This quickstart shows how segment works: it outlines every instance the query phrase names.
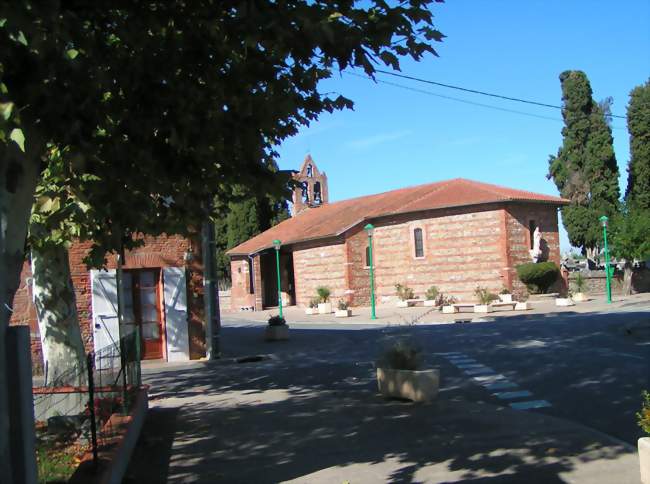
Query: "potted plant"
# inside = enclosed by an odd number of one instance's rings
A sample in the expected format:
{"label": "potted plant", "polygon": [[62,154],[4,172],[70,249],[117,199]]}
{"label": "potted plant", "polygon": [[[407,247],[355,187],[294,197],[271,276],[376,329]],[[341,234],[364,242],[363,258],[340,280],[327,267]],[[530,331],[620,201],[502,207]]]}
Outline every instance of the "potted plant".
{"label": "potted plant", "polygon": [[519,299],[516,303],[514,309],[516,311],[527,310],[531,309],[531,304],[527,301],[528,297],[526,294],[518,296],[518,300]]}
{"label": "potted plant", "polygon": [[437,306],[437,301],[439,292],[438,288],[434,285],[427,289],[425,296],[424,306],[428,306],[433,307]]}
{"label": "potted plant", "polygon": [[572,297],[572,291],[569,290],[566,297],[563,298],[559,297],[555,299],[556,306],[566,307],[567,306],[572,306],[576,305]]}
{"label": "potted plant", "polygon": [[331,292],[329,288],[325,286],[319,286],[316,290],[319,299],[318,308],[318,314],[330,314],[332,311],[332,306],[330,300],[329,300]]}
{"label": "potted plant", "polygon": [[504,286],[502,290],[500,292],[498,296],[500,301],[505,303],[509,303],[513,302],[512,297],[512,295],[509,289]]}
{"label": "potted plant", "polygon": [[349,309],[348,304],[347,302],[341,299],[338,303],[338,308],[335,312],[335,317],[347,317],[351,316],[351,309]]}
{"label": "potted plant", "polygon": [[284,318],[276,315],[277,316],[271,316],[268,320],[268,324],[265,330],[265,340],[270,341],[275,341],[288,340],[289,337],[288,332],[289,328]]}
{"label": "potted plant", "polygon": [[638,438],[638,448],[640,465],[641,479],[641,484],[650,484],[650,392],[644,390],[643,395],[643,402],[641,412],[637,413],[638,423],[647,437]]}
{"label": "potted plant", "polygon": [[408,300],[414,298],[414,293],[413,289],[412,289],[407,286],[400,284],[395,285],[397,295],[399,300],[397,303],[397,307],[408,307]]}
{"label": "potted plant", "polygon": [[488,313],[494,310],[490,304],[492,302],[499,299],[497,295],[490,292],[485,288],[478,285],[474,292],[475,295],[480,303],[474,306],[474,312],[481,313]]}
{"label": "potted plant", "polygon": [[312,298],[309,303],[308,307],[304,310],[307,315],[311,315],[318,314],[318,309],[319,299],[316,298]]}
{"label": "potted plant", "polygon": [[438,295],[437,306],[441,307],[444,314],[450,314],[456,312],[456,308],[454,305],[458,300],[453,296],[447,296],[441,293]]}
{"label": "potted plant", "polygon": [[407,399],[417,402],[430,401],[437,396],[439,385],[439,369],[421,370],[420,350],[406,341],[400,340],[384,352],[377,364],[377,375],[378,389],[383,396]]}
{"label": "potted plant", "polygon": [[583,302],[588,300],[587,293],[586,295],[587,282],[586,278],[579,272],[578,272],[573,280],[573,286],[575,290],[572,296],[572,299],[577,302]]}

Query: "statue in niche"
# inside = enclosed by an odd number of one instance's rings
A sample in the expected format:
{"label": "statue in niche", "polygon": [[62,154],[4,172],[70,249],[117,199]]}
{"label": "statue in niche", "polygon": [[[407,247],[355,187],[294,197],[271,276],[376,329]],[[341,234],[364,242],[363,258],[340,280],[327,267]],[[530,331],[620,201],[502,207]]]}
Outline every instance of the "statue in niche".
{"label": "statue in niche", "polygon": [[322,200],[321,193],[321,189],[320,182],[316,182],[314,185],[314,203],[317,204],[321,204]]}
{"label": "statue in niche", "polygon": [[531,257],[534,263],[540,262],[542,255],[542,248],[541,246],[542,242],[541,233],[539,227],[536,227],[533,234],[533,247],[530,251]]}
{"label": "statue in niche", "polygon": [[301,185],[302,197],[303,203],[307,204],[309,201],[308,183],[306,182],[302,182]]}
{"label": "statue in niche", "polygon": [[306,170],[306,176],[308,177],[312,177],[313,175],[313,169],[311,164],[308,164]]}

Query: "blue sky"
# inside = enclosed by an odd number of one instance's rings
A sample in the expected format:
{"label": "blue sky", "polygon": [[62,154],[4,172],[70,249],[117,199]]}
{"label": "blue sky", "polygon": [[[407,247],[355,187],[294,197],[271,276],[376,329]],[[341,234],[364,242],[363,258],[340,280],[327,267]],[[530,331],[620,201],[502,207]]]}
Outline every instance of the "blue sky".
{"label": "blue sky", "polygon": [[[331,201],[445,179],[462,177],[550,194],[558,194],[554,184],[546,179],[548,155],[556,153],[562,141],[561,111],[493,99],[380,75],[378,78],[438,94],[528,113],[542,118],[489,109],[380,84],[344,73],[322,84],[322,90],[341,93],[355,102],[355,109],[326,115],[281,145],[279,164],[282,169],[298,168],[306,154],[310,153],[320,168],[327,172]],[[625,115],[630,90],[650,77],[650,0],[612,2],[602,0],[490,1],[449,0],[433,7],[437,28],[448,37],[435,47],[441,57],[428,56],[419,63],[408,60],[402,62],[402,73],[440,82],[553,104],[561,104],[559,73],[567,69],[579,69],[586,72],[597,100],[613,96],[613,114]],[[629,151],[629,138],[624,118],[613,121],[614,144],[624,189]],[[562,250],[568,250],[569,244],[562,228]]]}

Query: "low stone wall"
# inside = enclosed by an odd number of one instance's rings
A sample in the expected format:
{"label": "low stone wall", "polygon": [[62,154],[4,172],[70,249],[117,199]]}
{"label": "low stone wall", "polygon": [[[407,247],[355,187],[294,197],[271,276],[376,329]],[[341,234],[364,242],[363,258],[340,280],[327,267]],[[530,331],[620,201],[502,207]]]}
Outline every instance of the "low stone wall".
{"label": "low stone wall", "polygon": [[[604,294],[606,290],[606,275],[604,270],[596,270],[594,271],[582,271],[581,273],[587,282],[587,287],[586,292],[594,294]],[[650,292],[650,270],[646,268],[634,270],[632,280],[632,289],[633,293]],[[623,286],[623,270],[616,270],[612,279],[612,294],[622,294]],[[569,285],[573,289],[573,282],[579,272],[572,272],[569,276]]]}
{"label": "low stone wall", "polygon": [[223,291],[220,290],[218,293],[219,297],[219,307],[220,311],[228,312],[232,310],[231,301],[231,290]]}

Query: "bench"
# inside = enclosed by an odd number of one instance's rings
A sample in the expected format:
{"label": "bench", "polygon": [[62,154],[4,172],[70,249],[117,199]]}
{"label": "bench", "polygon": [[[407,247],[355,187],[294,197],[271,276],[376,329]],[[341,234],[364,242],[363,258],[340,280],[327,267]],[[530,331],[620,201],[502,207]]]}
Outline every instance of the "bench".
{"label": "bench", "polygon": [[397,307],[408,307],[415,306],[419,303],[423,304],[425,300],[423,299],[415,298],[413,299],[401,300],[397,302]]}
{"label": "bench", "polygon": [[461,310],[466,308],[470,308],[473,313],[474,311],[474,306],[476,306],[472,303],[456,303],[451,305],[443,306],[443,313],[448,313],[446,314],[461,312]]}
{"label": "bench", "polygon": [[494,309],[505,307],[510,307],[510,310],[514,310],[517,304],[516,300],[512,302],[494,302],[490,304]]}

